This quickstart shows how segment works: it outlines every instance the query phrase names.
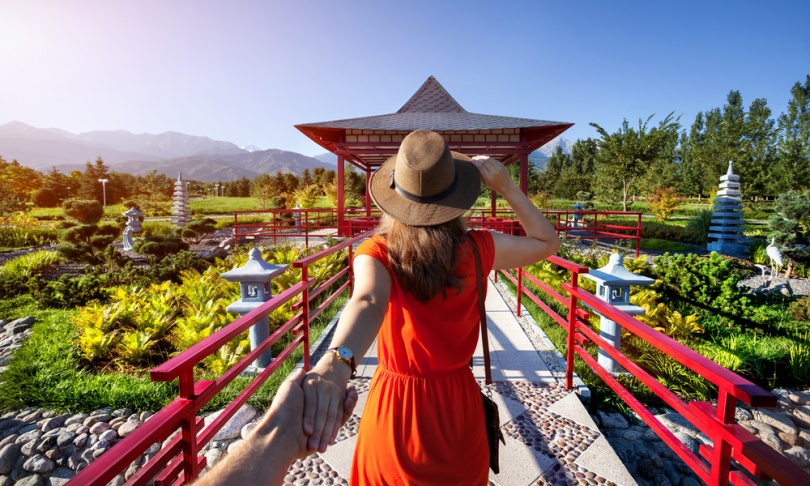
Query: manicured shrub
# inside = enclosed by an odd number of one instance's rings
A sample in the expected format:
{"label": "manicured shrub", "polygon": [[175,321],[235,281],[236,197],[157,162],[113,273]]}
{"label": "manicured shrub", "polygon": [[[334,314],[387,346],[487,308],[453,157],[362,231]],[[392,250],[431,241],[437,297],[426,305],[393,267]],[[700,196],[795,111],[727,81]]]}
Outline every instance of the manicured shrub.
{"label": "manicured shrub", "polygon": [[199,243],[205,236],[213,232],[217,229],[215,220],[210,218],[206,218],[202,219],[195,219],[190,222],[182,229],[181,234],[184,239],[190,240],[195,243]]}
{"label": "manicured shrub", "polygon": [[57,206],[59,202],[59,197],[57,193],[51,189],[47,188],[42,188],[37,190],[32,194],[31,198],[33,202],[37,207],[44,208],[48,208]]}
{"label": "manicured shrub", "polygon": [[137,240],[134,245],[133,250],[138,253],[155,256],[156,258],[160,259],[172,254],[178,253],[180,251],[189,249],[189,244],[180,238],[173,237],[149,236],[145,238]]}
{"label": "manicured shrub", "polygon": [[102,205],[98,201],[90,200],[71,200],[63,202],[63,207],[66,215],[78,221],[83,224],[95,224],[99,222],[103,216],[104,212]]}

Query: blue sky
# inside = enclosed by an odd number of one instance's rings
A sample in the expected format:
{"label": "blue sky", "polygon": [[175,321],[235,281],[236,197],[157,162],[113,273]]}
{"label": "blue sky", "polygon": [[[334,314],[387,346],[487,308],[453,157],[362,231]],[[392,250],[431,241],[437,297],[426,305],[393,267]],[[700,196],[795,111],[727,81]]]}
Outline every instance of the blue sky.
{"label": "blue sky", "polygon": [[687,129],[698,112],[722,107],[730,90],[739,90],[747,107],[755,98],[766,98],[775,118],[785,111],[792,85],[810,75],[810,1],[554,1],[329,0],[199,1],[145,0],[91,1],[3,0],[0,4],[0,67],[0,124],[16,120],[41,128],[54,127],[74,132],[125,129],[137,134],[173,131],[313,155],[324,151],[292,127],[298,124],[395,112],[431,74],[470,112],[576,123],[563,136],[571,140],[597,136],[588,123],[594,121],[613,133],[626,117],[632,124],[655,113],[653,124],[673,110]]}

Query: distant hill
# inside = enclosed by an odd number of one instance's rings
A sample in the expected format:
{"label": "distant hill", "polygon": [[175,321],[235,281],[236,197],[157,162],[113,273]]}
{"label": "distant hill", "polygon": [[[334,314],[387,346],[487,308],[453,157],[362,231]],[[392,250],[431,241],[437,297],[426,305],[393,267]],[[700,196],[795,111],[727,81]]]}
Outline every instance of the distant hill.
{"label": "distant hill", "polygon": [[554,153],[559,145],[565,154],[570,155],[574,143],[560,136],[558,136],[540,148],[531,153],[528,161],[543,171],[547,162]]}
{"label": "distant hill", "polygon": [[299,174],[306,168],[312,169],[316,167],[334,168],[334,163],[330,164],[296,153],[277,149],[259,150],[254,145],[243,149],[232,143],[174,132],[166,132],[158,135],[144,134],[134,134],[125,130],[111,131],[95,131],[75,134],[59,129],[50,128],[46,129],[33,127],[21,122],[13,121],[0,126],[0,156],[8,160],[16,159],[23,165],[44,171],[54,166],[65,174],[73,170],[83,170],[86,163],[101,157],[113,170],[135,174],[145,174],[153,170],[175,178],[180,171],[185,177],[202,181],[224,181],[246,177],[251,179],[262,173],[289,172]]}
{"label": "distant hill", "polygon": [[[153,170],[173,178],[180,172],[187,178],[206,182],[234,180],[243,177],[251,179],[263,173],[288,172],[299,174],[305,169],[312,170],[317,167],[334,170],[337,162],[336,154],[326,153],[312,157],[278,149],[261,150],[251,145],[241,148],[229,142],[175,132],[156,134],[134,134],[126,130],[108,131],[94,131],[75,134],[56,128],[37,128],[17,121],[0,125],[0,156],[7,160],[17,160],[22,164],[44,172],[53,166],[65,173],[75,170],[84,170],[85,164],[100,157],[115,171],[143,175]],[[530,155],[529,161],[542,170],[558,145],[563,148],[564,153],[570,154],[573,143],[562,137],[557,137]]]}
{"label": "distant hill", "polygon": [[314,158],[320,161],[333,166],[337,166],[337,155],[330,152],[314,156]]}
{"label": "distant hill", "polygon": [[317,167],[323,167],[330,169],[327,165],[317,159],[293,152],[276,149],[271,149],[263,151],[246,152],[234,155],[196,155],[169,159],[157,162],[145,161],[131,161],[114,164],[109,164],[112,170],[130,173],[136,175],[144,175],[153,170],[170,177],[177,177],[178,173],[182,173],[184,178],[207,182],[225,181],[238,179],[242,177],[252,179],[263,173],[274,174],[278,171],[300,174],[306,169],[312,170]]}

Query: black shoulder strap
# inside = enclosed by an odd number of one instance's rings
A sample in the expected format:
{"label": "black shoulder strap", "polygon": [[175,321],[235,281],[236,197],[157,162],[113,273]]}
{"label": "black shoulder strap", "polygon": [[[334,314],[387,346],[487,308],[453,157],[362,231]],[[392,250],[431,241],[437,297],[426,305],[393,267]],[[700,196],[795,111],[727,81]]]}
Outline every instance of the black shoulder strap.
{"label": "black shoulder strap", "polygon": [[476,284],[478,295],[478,305],[479,309],[483,351],[485,371],[485,383],[488,385],[492,383],[490,364],[490,359],[488,341],[487,325],[485,305],[485,295],[482,265],[480,256],[477,245],[472,237],[468,235],[469,240],[472,248],[476,270]]}

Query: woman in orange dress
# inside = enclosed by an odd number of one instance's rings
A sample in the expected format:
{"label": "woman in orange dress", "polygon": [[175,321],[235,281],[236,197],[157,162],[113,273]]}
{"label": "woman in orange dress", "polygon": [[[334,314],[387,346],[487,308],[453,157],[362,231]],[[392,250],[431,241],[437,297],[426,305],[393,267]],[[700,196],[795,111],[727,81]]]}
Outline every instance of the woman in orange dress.
{"label": "woman in orange dress", "polygon": [[[355,280],[353,293],[341,316],[329,351],[311,370],[304,382],[304,428],[310,451],[323,451],[337,436],[346,387],[360,359],[377,337],[378,365],[363,412],[350,480],[351,484],[373,485],[394,484],[487,484],[489,455],[480,390],[469,367],[480,333],[472,239],[479,252],[485,275],[492,270],[530,265],[554,253],[560,245],[555,231],[542,214],[516,186],[501,163],[487,157],[469,158],[450,151],[442,135],[419,129],[405,137],[397,153],[372,175],[368,191],[383,214],[377,234],[359,246],[353,262]],[[486,231],[467,231],[461,217],[479,197],[481,180],[510,204],[528,236],[514,236]]]}

